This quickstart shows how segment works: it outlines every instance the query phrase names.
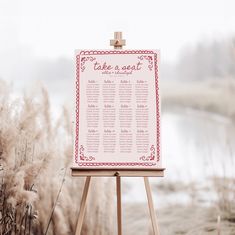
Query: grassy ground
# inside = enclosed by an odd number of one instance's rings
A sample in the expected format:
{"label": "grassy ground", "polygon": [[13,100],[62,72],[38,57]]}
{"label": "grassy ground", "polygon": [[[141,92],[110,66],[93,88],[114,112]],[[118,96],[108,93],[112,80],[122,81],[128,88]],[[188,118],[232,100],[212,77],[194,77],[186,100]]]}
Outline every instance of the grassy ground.
{"label": "grassy ground", "polygon": [[[159,229],[162,235],[168,235],[182,234],[193,235],[213,235],[218,234],[218,227],[220,228],[221,234],[226,235],[235,235],[235,223],[223,218],[218,226],[218,217],[216,208],[210,207],[202,207],[194,205],[184,206],[176,204],[168,208],[157,210],[156,212],[159,224]],[[126,210],[124,228],[124,234],[133,235],[142,235],[144,234],[149,235],[153,235],[151,224],[151,222],[148,211],[146,209],[148,205],[138,204],[139,205],[134,204],[130,205],[126,205]]]}
{"label": "grassy ground", "polygon": [[[179,193],[187,194],[190,199],[187,203],[182,201],[169,202],[167,206],[162,207],[159,200],[156,200],[155,207],[161,234],[166,235],[180,234],[195,235],[201,234],[202,235],[235,235],[235,206],[234,202],[235,196],[235,184],[234,179],[219,178],[207,179],[207,180],[212,182],[211,187],[202,187],[201,185],[190,183],[184,184],[180,182],[170,182],[166,179],[160,184],[152,184],[153,197],[159,198],[160,193],[165,195],[165,201],[167,201],[167,194],[175,195]],[[134,235],[153,235],[147,202],[145,203],[133,203],[125,204],[124,209],[124,234]],[[211,197],[213,194],[213,200]]]}

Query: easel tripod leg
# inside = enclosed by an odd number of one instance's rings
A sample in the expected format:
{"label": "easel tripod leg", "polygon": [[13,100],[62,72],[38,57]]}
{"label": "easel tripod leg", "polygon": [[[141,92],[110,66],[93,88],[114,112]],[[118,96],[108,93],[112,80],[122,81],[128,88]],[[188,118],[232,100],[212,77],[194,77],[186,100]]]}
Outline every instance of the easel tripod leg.
{"label": "easel tripod leg", "polygon": [[91,176],[87,176],[86,178],[85,185],[83,191],[83,193],[81,201],[79,213],[77,223],[75,235],[80,235],[82,227],[84,217],[85,213],[86,204],[87,198],[88,193],[90,184]]}
{"label": "easel tripod leg", "polygon": [[118,176],[116,178],[116,184],[117,200],[117,214],[118,230],[118,235],[122,235],[122,218],[121,209],[122,211],[121,204],[121,178],[122,177]]}
{"label": "easel tripod leg", "polygon": [[144,177],[145,186],[148,200],[148,204],[151,218],[152,225],[154,233],[154,235],[160,235],[159,229],[158,227],[157,220],[155,212],[154,207],[152,196],[151,190],[148,177]]}

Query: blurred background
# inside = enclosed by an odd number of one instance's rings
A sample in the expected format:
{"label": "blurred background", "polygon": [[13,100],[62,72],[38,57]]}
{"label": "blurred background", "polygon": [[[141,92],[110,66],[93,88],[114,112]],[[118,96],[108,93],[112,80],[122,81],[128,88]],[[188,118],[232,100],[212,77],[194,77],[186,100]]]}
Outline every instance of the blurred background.
{"label": "blurred background", "polygon": [[[162,104],[162,149],[163,167],[166,167],[166,176],[162,179],[151,179],[156,209],[159,216],[160,227],[163,235],[168,234],[219,234],[219,229],[224,234],[235,234],[235,129],[235,2],[231,0],[180,0],[176,1],[166,0],[128,1],[79,1],[43,0],[39,1],[21,0],[0,0],[0,79],[11,86],[11,99],[21,98],[23,93],[33,97],[41,86],[48,90],[52,123],[59,117],[63,106],[73,111],[74,103],[75,72],[74,49],[109,49],[109,39],[113,38],[113,31],[122,31],[127,43],[126,49],[161,49],[160,75],[160,89]],[[127,234],[152,234],[147,207],[143,182],[139,179],[125,179],[123,187],[124,203],[124,229]],[[73,119],[71,114],[68,121],[72,123]],[[106,232],[96,234],[110,234]]]}

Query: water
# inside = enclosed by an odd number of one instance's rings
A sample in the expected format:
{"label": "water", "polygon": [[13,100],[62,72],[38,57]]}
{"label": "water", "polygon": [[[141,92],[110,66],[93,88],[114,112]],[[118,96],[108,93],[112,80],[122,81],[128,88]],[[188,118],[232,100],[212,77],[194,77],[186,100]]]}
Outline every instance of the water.
{"label": "water", "polygon": [[[163,113],[161,118],[162,122],[162,153],[163,165],[166,169],[166,175],[163,179],[157,178],[151,178],[151,184],[153,185],[157,182],[164,184],[171,182],[189,184],[192,182],[200,183],[201,187],[205,186],[210,187],[209,179],[214,176],[223,177],[235,177],[234,165],[235,139],[235,126],[230,119],[222,116],[200,111],[196,111],[191,109],[175,109]],[[146,198],[143,181],[141,178],[126,178],[123,183],[127,185],[129,189],[125,194],[124,201],[129,202],[145,202]],[[188,203],[191,196],[182,191],[167,194],[159,192],[156,187],[154,194],[158,200],[157,202],[163,205],[177,202]],[[201,194],[206,193],[201,191]]]}
{"label": "water", "polygon": [[163,140],[162,148],[164,165],[167,167],[167,176],[172,179],[176,178],[182,180],[187,181],[198,180],[202,180],[208,177],[216,175],[221,176],[226,176],[230,177],[235,175],[233,171],[234,161],[233,156],[235,152],[235,126],[232,121],[225,117],[205,112],[201,112],[189,109],[185,110],[176,110],[164,113],[162,117],[162,142]]}

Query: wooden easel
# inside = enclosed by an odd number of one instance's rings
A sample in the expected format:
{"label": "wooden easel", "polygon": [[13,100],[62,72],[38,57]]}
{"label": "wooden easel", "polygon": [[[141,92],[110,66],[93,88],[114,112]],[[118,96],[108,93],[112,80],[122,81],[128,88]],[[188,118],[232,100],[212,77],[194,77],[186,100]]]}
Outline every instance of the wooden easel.
{"label": "wooden easel", "polygon": [[[149,182],[148,177],[163,177],[165,168],[159,168],[155,170],[127,169],[82,169],[73,167],[72,170],[72,177],[86,177],[85,185],[83,191],[78,218],[77,222],[75,235],[80,235],[81,233],[82,226],[85,213],[86,203],[90,185],[91,177],[116,177],[116,183],[117,205],[117,219],[118,235],[122,235],[122,219],[121,196],[121,177],[143,177],[144,179],[145,186],[150,214],[154,235],[160,235],[155,211],[152,196],[151,190]],[[126,42],[122,38],[122,32],[114,32],[114,39],[110,41],[110,45],[115,47],[113,49],[122,49]]]}

